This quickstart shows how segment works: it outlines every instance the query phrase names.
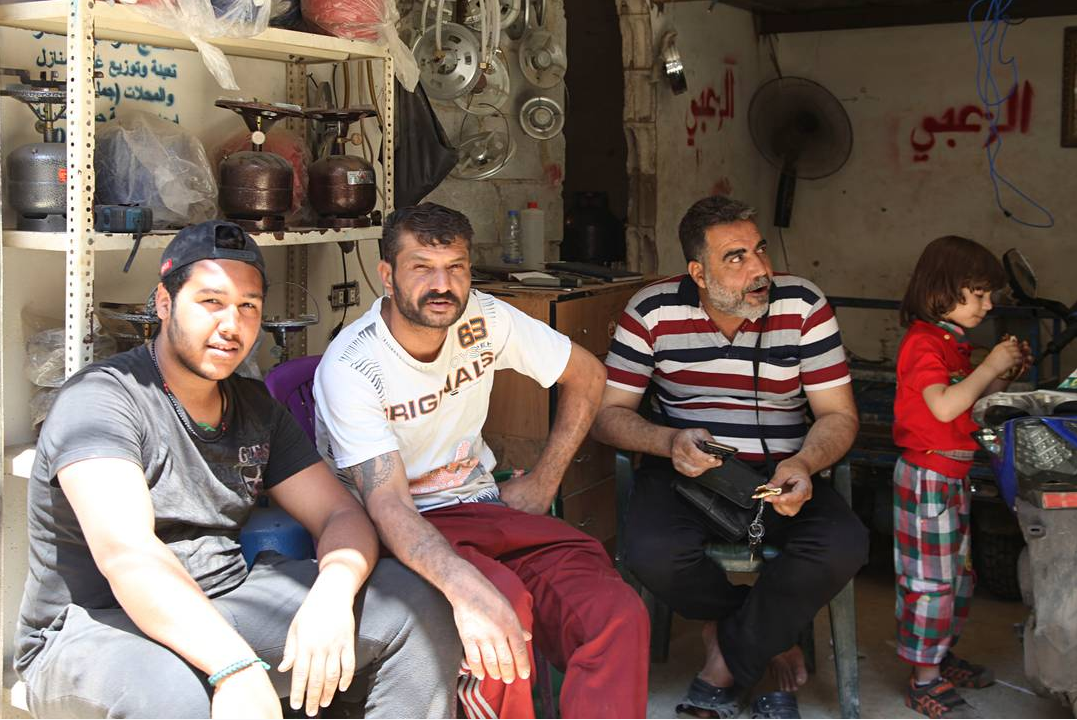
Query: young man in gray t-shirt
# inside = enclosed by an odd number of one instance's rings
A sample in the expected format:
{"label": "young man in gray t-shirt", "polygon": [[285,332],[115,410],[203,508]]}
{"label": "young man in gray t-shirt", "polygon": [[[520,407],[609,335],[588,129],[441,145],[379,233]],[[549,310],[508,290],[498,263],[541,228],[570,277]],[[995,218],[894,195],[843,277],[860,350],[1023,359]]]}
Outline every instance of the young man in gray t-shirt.
{"label": "young man in gray t-shirt", "polygon": [[[369,681],[365,700],[367,717],[449,716],[461,654],[450,607],[438,592],[392,559],[378,563],[378,541],[363,508],[340,486],[288,411],[270,398],[262,384],[232,374],[258,338],[265,287],[264,261],[252,238],[232,222],[210,221],[181,230],[163,254],[156,302],[162,328],[153,342],[84,369],[65,384],[43,427],[29,490],[30,567],[17,632],[16,668],[27,683],[30,708],[37,717],[281,717],[280,696],[312,715],[350,685],[358,669]],[[239,532],[263,492],[305,526],[316,540],[318,562],[263,553],[248,572],[239,547]]]}

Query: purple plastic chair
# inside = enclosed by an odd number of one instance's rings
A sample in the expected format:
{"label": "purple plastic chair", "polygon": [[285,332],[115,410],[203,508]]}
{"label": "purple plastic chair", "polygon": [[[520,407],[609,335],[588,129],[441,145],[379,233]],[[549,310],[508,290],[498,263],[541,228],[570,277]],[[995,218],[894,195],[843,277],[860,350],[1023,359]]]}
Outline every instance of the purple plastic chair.
{"label": "purple plastic chair", "polygon": [[311,440],[315,441],[314,421],[315,417],[315,402],[313,394],[313,383],[316,368],[321,359],[321,355],[312,355],[297,358],[287,361],[269,370],[265,377],[265,383],[271,396],[287,407]]}
{"label": "purple plastic chair", "polygon": [[[264,551],[274,551],[294,559],[308,559],[314,557],[315,548],[312,537],[302,525],[279,507],[260,506],[256,508],[240,534],[241,551],[249,568],[253,564],[258,554]],[[313,443],[315,438],[314,425],[315,404],[312,390],[315,370],[322,356],[318,355],[297,358],[278,365],[266,374],[265,383],[272,397],[286,406]]]}

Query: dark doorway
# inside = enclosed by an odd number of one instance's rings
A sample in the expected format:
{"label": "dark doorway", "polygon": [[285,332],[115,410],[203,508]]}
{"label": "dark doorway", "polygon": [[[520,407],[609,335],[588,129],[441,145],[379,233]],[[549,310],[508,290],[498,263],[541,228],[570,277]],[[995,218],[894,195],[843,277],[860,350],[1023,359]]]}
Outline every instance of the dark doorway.
{"label": "dark doorway", "polygon": [[595,223],[600,214],[596,206],[608,202],[609,211],[616,220],[616,239],[611,243],[580,239],[580,234],[567,227],[561,253],[563,259],[605,262],[624,260],[624,226],[627,216],[628,191],[627,152],[623,123],[624,94],[623,89],[622,44],[616,0],[569,0],[565,4],[568,68],[565,79],[568,97],[568,109],[565,129],[566,153],[563,193],[566,224],[583,215],[588,223]]}

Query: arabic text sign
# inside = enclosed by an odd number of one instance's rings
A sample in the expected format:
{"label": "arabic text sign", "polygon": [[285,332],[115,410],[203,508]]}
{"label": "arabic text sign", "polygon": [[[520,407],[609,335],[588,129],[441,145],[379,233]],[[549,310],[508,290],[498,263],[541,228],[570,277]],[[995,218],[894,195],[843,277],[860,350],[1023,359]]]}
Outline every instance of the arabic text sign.
{"label": "arabic text sign", "polygon": [[735,78],[732,67],[726,67],[721,94],[716,93],[711,86],[706,86],[697,99],[691,100],[685,123],[688,147],[696,146],[696,134],[706,132],[709,122],[716,131],[721,130],[726,119],[732,119],[735,114],[734,96]]}
{"label": "arabic text sign", "polygon": [[909,139],[913,152],[913,162],[925,162],[930,159],[929,151],[935,147],[940,135],[944,138],[947,147],[954,148],[957,144],[956,134],[985,134],[981,147],[985,147],[1000,139],[1001,134],[1017,131],[1024,135],[1029,132],[1032,115],[1034,92],[1031,82],[1025,81],[1022,85],[1014,87],[1006,101],[1004,122],[995,122],[992,113],[975,104],[948,108],[938,116],[924,116],[912,130]]}

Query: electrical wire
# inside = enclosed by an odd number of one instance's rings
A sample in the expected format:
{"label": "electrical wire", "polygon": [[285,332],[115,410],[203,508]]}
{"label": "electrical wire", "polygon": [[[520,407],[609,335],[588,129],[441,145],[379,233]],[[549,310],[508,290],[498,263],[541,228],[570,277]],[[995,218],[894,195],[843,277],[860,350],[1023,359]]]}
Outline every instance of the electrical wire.
{"label": "electrical wire", "polygon": [[778,230],[779,242],[781,247],[785,265],[785,272],[791,272],[791,270],[782,228],[778,225],[777,230]]}
{"label": "electrical wire", "polygon": [[[330,342],[334,339],[343,327],[345,322],[348,310],[347,298],[345,295],[345,303],[343,309],[343,313],[339,322],[330,332],[329,337]],[[343,282],[346,287],[348,283],[347,260],[347,254],[342,242],[339,246],[341,251],[343,275]]]}
{"label": "electrical wire", "polygon": [[375,288],[368,276],[360,251],[360,244],[357,242],[355,246],[355,250],[364,279],[368,287],[374,296],[378,297],[383,293]]}
{"label": "electrical wire", "polygon": [[337,101],[337,90],[336,86],[337,84],[336,80],[338,67],[338,63],[333,63],[331,73],[331,101],[334,108],[340,107]]}
{"label": "electrical wire", "polygon": [[775,36],[772,34],[768,34],[767,37],[769,53],[769,57],[779,79],[783,78],[783,75],[777,55],[777,51],[775,45]]}
{"label": "electrical wire", "polygon": [[350,65],[350,61],[346,60],[343,63],[343,72],[344,94],[343,104],[339,107],[346,109],[350,107],[351,88]]}
{"label": "electrical wire", "polygon": [[[998,127],[998,119],[1002,108],[1019,89],[1019,75],[1016,57],[1005,58],[1003,48],[1006,34],[1011,24],[1007,12],[1014,0],[973,0],[968,11],[967,19],[976,49],[977,57],[976,89],[989,123],[989,142],[985,148],[996,204],[1006,217],[1026,227],[1046,229],[1054,226],[1055,220],[1050,211],[1021,190],[997,169],[997,158],[1003,146],[1003,139]],[[1000,185],[1004,185],[1045,218],[1045,222],[1033,222],[1019,218],[1004,204]],[[993,65],[996,61],[1001,66],[1010,67],[1013,83],[1008,93],[1003,94],[994,75]],[[977,9],[986,4],[982,29],[978,30],[976,24]]]}
{"label": "electrical wire", "polygon": [[379,129],[382,129],[384,125],[381,110],[374,89],[375,87],[373,73],[373,60],[365,60],[367,78],[370,98],[375,110],[379,125]]}

